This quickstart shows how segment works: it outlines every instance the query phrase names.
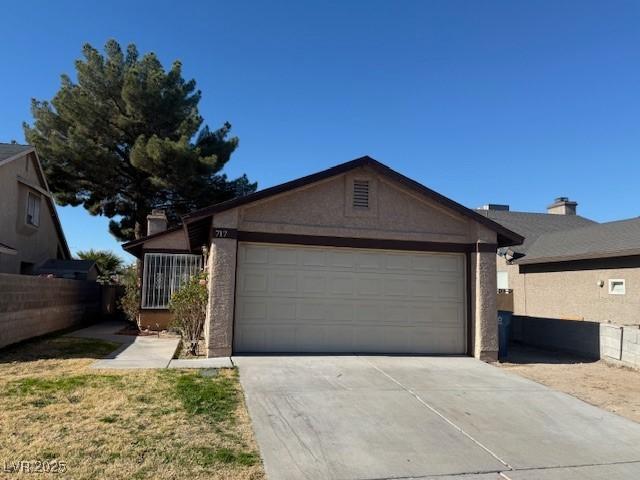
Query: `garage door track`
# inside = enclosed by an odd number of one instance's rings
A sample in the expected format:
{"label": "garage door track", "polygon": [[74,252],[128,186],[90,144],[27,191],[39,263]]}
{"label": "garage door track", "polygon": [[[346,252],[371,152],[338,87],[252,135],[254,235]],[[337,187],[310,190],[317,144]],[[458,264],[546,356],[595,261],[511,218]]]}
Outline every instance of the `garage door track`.
{"label": "garage door track", "polygon": [[247,356],[235,358],[269,480],[328,479],[382,479],[415,478],[503,480],[635,479],[640,478],[640,425],[587,404],[577,399],[470,358],[455,357],[329,356]]}

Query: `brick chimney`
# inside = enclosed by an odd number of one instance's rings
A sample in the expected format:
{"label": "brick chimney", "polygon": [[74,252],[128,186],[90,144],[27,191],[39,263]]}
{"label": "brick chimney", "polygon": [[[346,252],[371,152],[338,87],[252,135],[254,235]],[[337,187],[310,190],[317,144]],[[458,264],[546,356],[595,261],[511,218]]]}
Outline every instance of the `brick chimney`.
{"label": "brick chimney", "polygon": [[147,217],[147,235],[151,235],[162,232],[167,230],[168,221],[164,210],[160,209],[153,209],[151,213]]}
{"label": "brick chimney", "polygon": [[558,197],[552,204],[547,207],[547,213],[551,214],[568,215],[576,215],[577,202],[569,200],[569,197]]}

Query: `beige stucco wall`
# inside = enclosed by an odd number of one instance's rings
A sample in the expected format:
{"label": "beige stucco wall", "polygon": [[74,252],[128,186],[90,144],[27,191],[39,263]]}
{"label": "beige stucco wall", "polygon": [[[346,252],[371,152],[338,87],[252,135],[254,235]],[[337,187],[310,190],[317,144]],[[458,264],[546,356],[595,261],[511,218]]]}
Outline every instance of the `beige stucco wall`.
{"label": "beige stucco wall", "polygon": [[[18,255],[9,255],[0,253],[0,273],[20,273],[20,262],[27,262],[32,263],[36,266],[50,258],[56,258],[59,246],[59,239],[47,200],[41,193],[19,181],[20,177],[27,183],[44,188],[40,181],[36,172],[37,165],[31,154],[0,166],[0,242],[18,250]],[[40,213],[40,224],[37,228],[26,224],[26,198],[29,191],[41,196]]]}
{"label": "beige stucco wall", "polygon": [[143,250],[166,249],[185,250],[189,250],[186,235],[183,229],[169,232],[163,235],[155,237],[143,243]]}
{"label": "beige stucco wall", "polygon": [[[618,268],[616,269],[605,269],[553,272],[529,273],[520,274],[520,295],[514,288],[514,298],[518,298],[518,307],[515,313],[521,315],[550,318],[607,322],[623,325],[640,325],[640,268]],[[626,283],[626,295],[612,295],[608,293],[608,279],[624,279]],[[605,282],[603,287],[598,286],[599,281]]]}
{"label": "beige stucco wall", "polygon": [[[467,244],[479,241],[491,244],[497,243],[496,233],[471,219],[448,209],[409,190],[369,168],[365,167],[267,199],[216,214],[213,220],[213,228],[236,228],[243,231],[380,239],[450,242]],[[230,239],[214,239],[211,244],[209,261],[210,295],[207,323],[205,332],[209,356],[229,355],[232,349],[237,241]],[[474,331],[470,333],[474,353],[478,358],[493,359],[497,356],[497,323],[495,305],[495,281],[496,274],[495,253],[471,254],[472,322]],[[351,207],[351,186],[354,179],[370,181],[370,209],[364,212],[354,211]]]}

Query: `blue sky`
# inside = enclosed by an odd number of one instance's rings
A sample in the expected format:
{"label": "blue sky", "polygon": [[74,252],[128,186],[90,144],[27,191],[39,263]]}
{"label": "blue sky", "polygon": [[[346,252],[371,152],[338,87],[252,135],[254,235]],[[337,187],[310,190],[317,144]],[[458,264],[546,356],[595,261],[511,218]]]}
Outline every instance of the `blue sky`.
{"label": "blue sky", "polygon": [[[74,73],[73,64],[86,41],[100,48],[111,37],[123,44],[136,43],[141,52],[155,51],[167,67],[174,59],[182,60],[185,77],[196,79],[203,94],[200,111],[212,128],[230,120],[241,142],[226,171],[233,177],[245,172],[263,188],[367,154],[467,206],[476,207],[486,202],[507,203],[515,210],[541,211],[558,195],[578,200],[580,213],[601,222],[638,215],[640,195],[640,1],[460,1],[184,2],[159,1],[57,2],[24,0],[3,6],[3,33],[0,45],[0,141],[24,140],[21,123],[30,120],[29,98],[50,99],[59,87],[61,73]],[[80,208],[60,208],[60,215],[71,249],[104,248],[121,253],[119,245],[107,232],[107,218],[93,217]]]}

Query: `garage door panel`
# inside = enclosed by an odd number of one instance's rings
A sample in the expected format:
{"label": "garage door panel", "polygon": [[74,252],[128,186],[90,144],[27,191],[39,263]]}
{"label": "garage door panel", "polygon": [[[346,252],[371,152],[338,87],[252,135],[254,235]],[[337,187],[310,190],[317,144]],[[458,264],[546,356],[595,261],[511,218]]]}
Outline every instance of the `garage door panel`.
{"label": "garage door panel", "polygon": [[269,291],[266,290],[260,293],[286,294],[293,294],[297,293],[299,283],[298,276],[295,272],[290,272],[286,271],[284,272],[271,272],[269,286]]}
{"label": "garage door panel", "polygon": [[306,247],[240,243],[239,252],[234,348],[238,352],[359,352],[382,353],[465,353],[464,256],[456,254],[415,253],[315,247]]}

